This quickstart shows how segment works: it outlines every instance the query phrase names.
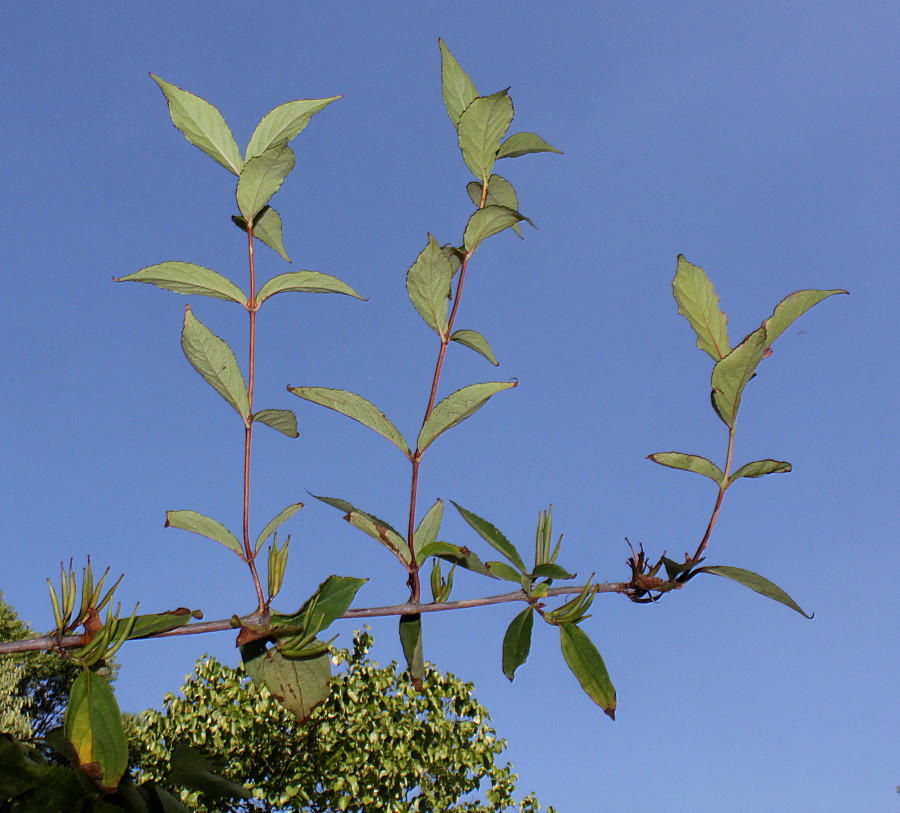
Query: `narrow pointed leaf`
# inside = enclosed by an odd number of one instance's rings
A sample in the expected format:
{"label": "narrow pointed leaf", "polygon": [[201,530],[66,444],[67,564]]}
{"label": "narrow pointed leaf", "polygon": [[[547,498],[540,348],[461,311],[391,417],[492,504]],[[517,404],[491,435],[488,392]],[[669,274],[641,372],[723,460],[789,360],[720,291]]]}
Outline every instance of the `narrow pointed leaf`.
{"label": "narrow pointed leaf", "polygon": [[[492,174],[489,179],[487,193],[484,201],[485,205],[499,205],[518,212],[519,207],[517,195],[511,183],[500,175]],[[467,191],[474,205],[480,208],[483,186],[481,182],[473,181],[467,184]],[[511,227],[519,237],[523,237],[520,227],[517,222]],[[531,220],[527,221],[533,226]]]}
{"label": "narrow pointed leaf", "polygon": [[559,624],[562,652],[567,664],[587,694],[611,719],[615,720],[616,700],[616,693],[601,655],[585,632],[576,625],[571,623]]}
{"label": "narrow pointed leaf", "polygon": [[289,391],[299,397],[341,413],[361,423],[391,441],[406,455],[410,455],[409,447],[399,431],[387,417],[370,402],[360,396],[348,391],[318,387],[288,387]]}
{"label": "narrow pointed leaf", "polygon": [[423,548],[436,542],[443,516],[444,502],[439,498],[426,513],[420,521],[414,532],[414,549],[417,555],[417,560],[421,562],[420,555]]}
{"label": "narrow pointed leaf", "polygon": [[291,614],[272,613],[271,624],[275,629],[284,628],[301,630],[307,634],[315,635],[328,627],[348,610],[359,590],[369,579],[331,575],[319,585],[316,591],[302,606],[298,612]]}
{"label": "narrow pointed leaf", "polygon": [[485,564],[486,568],[495,576],[500,579],[512,582],[517,584],[521,583],[522,574],[514,568],[504,562],[496,561],[487,561]]}
{"label": "narrow pointed leaf", "polygon": [[711,378],[713,406],[723,422],[733,429],[745,386],[755,374],[756,369],[764,356],[767,343],[765,328],[759,328],[748,336],[723,359],[715,364]]}
{"label": "narrow pointed leaf", "polygon": [[477,97],[477,92],[471,80],[445,45],[443,40],[439,40],[441,60],[442,94],[449,117],[455,128],[458,128],[461,114]]}
{"label": "narrow pointed leaf", "polygon": [[[278,253],[285,261],[292,262],[284,249],[282,233],[282,219],[276,210],[270,206],[265,206],[255,217],[253,227],[253,234],[255,238]],[[231,220],[242,230],[247,232],[246,221],[242,216],[236,215]]]}
{"label": "narrow pointed leaf", "polygon": [[742,477],[751,478],[757,478],[768,474],[777,473],[786,473],[792,470],[791,464],[786,462],[769,459],[765,459],[745,464],[732,474],[730,478],[732,482],[737,479]]}
{"label": "narrow pointed leaf", "polygon": [[512,158],[534,153],[549,152],[563,154],[563,152],[552,146],[535,133],[527,132],[521,132],[509,136],[500,146],[497,158]]}
{"label": "narrow pointed leaf", "polygon": [[319,272],[311,271],[300,271],[281,274],[267,281],[260,290],[257,296],[257,302],[261,303],[275,294],[292,292],[301,293],[339,293],[363,300],[361,296],[347,284],[333,276]]}
{"label": "narrow pointed leaf", "polygon": [[500,366],[491,349],[489,344],[482,334],[475,331],[467,330],[456,330],[450,335],[450,340],[458,343],[473,350],[481,355],[495,366]]}
{"label": "narrow pointed leaf", "polygon": [[506,90],[484,97],[479,97],[473,100],[460,115],[458,129],[459,146],[466,164],[478,180],[485,181],[490,177],[499,148],[499,141],[506,134],[514,114],[513,103]]}
{"label": "narrow pointed leaf", "polygon": [[418,437],[417,446],[419,452],[423,452],[439,435],[462,422],[479,410],[489,398],[498,392],[515,387],[517,382],[495,382],[470,385],[454,392],[436,405],[424,423]]}
{"label": "narrow pointed leaf", "polygon": [[157,83],[167,99],[170,115],[174,124],[191,144],[195,145],[221,165],[236,175],[240,175],[243,162],[235,140],[222,115],[215,107],[199,97],[165,81],[151,73],[151,77]]}
{"label": "narrow pointed leaf", "polygon": [[344,519],[353,526],[380,542],[407,565],[411,563],[411,557],[406,540],[392,527],[386,522],[371,514],[361,511],[346,500],[311,495],[315,498],[345,513]]}
{"label": "narrow pointed leaf", "polygon": [[303,508],[304,503],[297,503],[288,506],[277,515],[265,526],[256,539],[255,547],[255,551],[259,551],[266,542],[279,527]]}
{"label": "narrow pointed leaf", "polygon": [[402,647],[407,664],[411,683],[418,692],[423,689],[425,672],[422,641],[422,630],[421,615],[405,615],[400,617],[399,632]]}
{"label": "narrow pointed leaf", "polygon": [[796,602],[782,589],[767,579],[751,571],[740,568],[727,566],[707,566],[698,569],[695,573],[708,573],[724,577],[735,581],[762,595],[772,599],[794,610],[807,618],[811,619],[814,616],[806,614]]}
{"label": "narrow pointed leaf", "polygon": [[[188,624],[192,618],[202,618],[202,613],[198,610],[192,611],[187,608],[182,607],[172,611],[161,613],[136,616],[127,636],[128,640],[138,639],[179,628]],[[118,639],[128,629],[131,619],[123,619],[116,622],[115,630],[112,634],[112,639]]]}
{"label": "narrow pointed leaf", "polygon": [[763,326],[766,330],[768,346],[772,344],[795,320],[812,307],[828,297],[838,294],[845,294],[849,292],[840,288],[831,290],[802,290],[791,294],[777,305],[772,316],[765,320]]}
{"label": "narrow pointed leaf", "polygon": [[324,497],[324,496],[311,495],[316,499],[325,503],[345,513],[348,513],[356,510],[354,506],[347,501],[337,498]]}
{"label": "narrow pointed leaf", "polygon": [[200,295],[223,300],[236,302],[245,306],[247,297],[240,288],[223,276],[214,271],[195,264],[173,261],[147,267],[127,276],[115,279],[116,282],[129,281],[151,284],[163,289],[186,295]]}
{"label": "narrow pointed leaf", "polygon": [[64,735],[75,751],[80,769],[104,792],[114,792],[127,767],[128,757],[128,744],[122,722],[121,713],[108,683],[94,672],[82,671],[72,685],[64,720]]}
{"label": "narrow pointed leaf", "polygon": [[531,575],[537,578],[546,578],[566,580],[575,578],[575,574],[570,573],[560,566],[554,563],[543,563],[535,567]]}
{"label": "narrow pointed leaf", "polygon": [[442,559],[452,564],[458,565],[472,572],[495,579],[499,578],[491,570],[487,568],[477,555],[465,546],[457,546],[442,542],[436,542],[422,550],[423,561],[426,556],[433,553]]}
{"label": "narrow pointed leaf", "polygon": [[175,510],[166,512],[166,520],[165,527],[172,527],[188,531],[203,536],[219,543],[229,548],[240,556],[244,555],[243,547],[236,537],[220,522],[191,510]]}
{"label": "narrow pointed leaf", "polygon": [[724,475],[717,465],[705,458],[695,455],[673,452],[657,453],[649,455],[648,459],[659,464],[669,467],[697,473],[708,477],[721,486],[724,481]]}
{"label": "narrow pointed leaf", "polygon": [[517,567],[521,574],[527,572],[520,554],[512,544],[497,528],[487,521],[452,501],[451,502],[466,522],[489,544]]}
{"label": "narrow pointed leaf", "polygon": [[197,372],[245,419],[249,417],[249,406],[246,386],[234,354],[225,341],[215,335],[198,320],[194,317],[190,307],[186,307],[182,336],[182,346],[185,356]]}
{"label": "narrow pointed leaf", "polygon": [[472,553],[468,549],[455,545],[441,541],[433,541],[424,545],[417,552],[417,561],[420,565],[430,556],[434,556],[446,559],[454,557],[460,558],[464,558]]}
{"label": "narrow pointed leaf", "polygon": [[275,647],[265,650],[265,645],[258,641],[241,648],[242,656],[246,670],[256,686],[265,686],[281,705],[293,713],[301,723],[308,719],[314,709],[327,698],[330,690],[331,662],[328,651],[310,658],[294,659],[285,657]]}
{"label": "narrow pointed leaf", "polygon": [[236,192],[237,205],[246,222],[250,222],[268,203],[295,165],[295,161],[293,153],[286,143],[281,142],[271,147],[261,154],[247,162],[241,170]]}
{"label": "narrow pointed leaf", "polygon": [[502,644],[502,671],[509,680],[513,681],[515,673],[518,667],[525,663],[530,651],[533,623],[533,608],[529,606],[514,618],[507,629]]}
{"label": "narrow pointed leaf", "polygon": [[476,211],[470,217],[464,233],[464,242],[466,250],[471,253],[486,239],[514,225],[523,220],[531,221],[516,211],[502,206],[490,205]]}
{"label": "narrow pointed leaf", "polygon": [[307,125],[314,115],[342,96],[319,99],[295,100],[278,106],[265,115],[255,129],[248,144],[245,157],[247,161],[262,154],[267,150],[281,142],[288,142],[298,135]]}
{"label": "narrow pointed leaf", "polygon": [[252,422],[259,422],[269,426],[290,438],[295,438],[299,437],[296,414],[289,410],[273,409],[267,409],[254,413],[251,417]]}
{"label": "narrow pointed leaf", "polygon": [[678,312],[685,316],[697,336],[697,346],[717,361],[728,355],[730,348],[726,328],[727,318],[719,307],[719,298],[715,293],[713,286],[703,269],[688,262],[682,254],[678,256],[676,274],[673,281],[673,292],[678,305]]}
{"label": "narrow pointed leaf", "polygon": [[426,324],[440,336],[444,338],[447,328],[447,310],[453,275],[453,267],[438,245],[433,236],[429,234],[427,244],[407,272],[406,279],[407,292],[411,302]]}

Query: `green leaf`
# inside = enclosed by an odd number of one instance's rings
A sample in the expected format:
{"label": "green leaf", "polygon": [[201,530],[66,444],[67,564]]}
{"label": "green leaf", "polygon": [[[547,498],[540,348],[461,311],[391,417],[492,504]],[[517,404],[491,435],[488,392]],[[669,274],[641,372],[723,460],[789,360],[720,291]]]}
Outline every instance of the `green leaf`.
{"label": "green leaf", "polygon": [[174,124],[191,144],[195,145],[221,165],[236,175],[240,175],[243,164],[236,142],[222,115],[215,107],[199,97],[165,81],[151,73],[151,78],[157,83],[167,99],[170,115]]}
{"label": "green leaf", "polygon": [[251,421],[263,423],[280,432],[290,438],[296,438],[300,436],[297,427],[297,419],[295,413],[289,410],[277,409],[267,409],[254,413],[251,417]]}
{"label": "green leaf", "polygon": [[421,519],[414,532],[414,548],[419,563],[425,560],[420,555],[424,548],[436,542],[443,516],[444,502],[439,498]]}
{"label": "green leaf", "polygon": [[215,335],[193,316],[191,309],[187,305],[182,334],[182,346],[185,356],[197,372],[246,420],[249,416],[249,406],[246,386],[234,354],[225,341]]}
{"label": "green leaf", "polygon": [[730,476],[730,481],[732,482],[741,477],[752,478],[756,478],[773,473],[786,473],[792,470],[791,464],[786,462],[768,459],[748,463],[742,466]]}
{"label": "green leaf", "polygon": [[197,750],[183,745],[176,745],[172,752],[171,759],[171,770],[167,778],[171,782],[189,789],[199,791],[214,799],[233,798],[252,799],[252,793],[245,788],[214,773],[216,766]]}
{"label": "green leaf", "polygon": [[335,621],[342,617],[349,608],[358,591],[369,580],[364,578],[343,577],[331,575],[321,583],[314,594],[309,598],[296,613],[290,614],[272,613],[270,625],[275,629],[296,630],[307,635],[315,635],[328,627]]}
{"label": "green leaf", "polygon": [[554,563],[544,563],[536,566],[531,575],[536,578],[545,578],[566,580],[575,578],[575,574],[570,573],[560,566]]}
{"label": "green leaf", "polygon": [[509,680],[513,681],[516,669],[525,663],[530,651],[533,623],[533,608],[529,606],[514,618],[507,629],[502,644],[502,671]]}
{"label": "green leaf", "polygon": [[104,792],[113,793],[127,767],[128,757],[128,744],[122,722],[121,713],[108,683],[94,672],[82,671],[72,684],[64,720],[64,732],[75,751],[80,769]]}
{"label": "green leaf", "polygon": [[237,205],[246,222],[252,222],[255,217],[268,203],[295,165],[294,154],[284,141],[271,147],[258,156],[247,161],[241,171],[236,191]]}
{"label": "green leaf", "polygon": [[258,536],[255,543],[255,551],[259,551],[266,542],[279,527],[303,508],[304,503],[297,503],[288,506],[272,519],[263,529]]}
{"label": "green leaf", "polygon": [[529,220],[518,212],[503,206],[491,205],[475,211],[469,219],[464,234],[464,242],[466,250],[471,254],[485,239],[513,226],[523,220]]}
{"label": "green leaf", "polygon": [[406,540],[392,527],[386,522],[371,514],[361,511],[348,502],[343,500],[312,495],[317,499],[345,512],[344,519],[352,526],[362,531],[385,546],[406,565],[411,564],[411,556]]}
{"label": "green leaf", "polygon": [[167,511],[165,527],[172,527],[188,531],[205,537],[224,545],[233,551],[239,556],[243,557],[244,553],[241,543],[226,527],[219,522],[194,511],[186,510]]}
{"label": "green leaf", "polygon": [[793,599],[783,590],[767,579],[753,572],[741,568],[726,566],[705,566],[695,571],[693,575],[700,573],[708,573],[724,577],[737,582],[760,594],[776,601],[794,610],[810,620],[813,615],[807,615]]}
{"label": "green leaf", "polygon": [[451,501],[454,506],[466,522],[489,544],[517,567],[521,574],[527,573],[524,563],[519,553],[509,540],[492,524],[466,509]]}
{"label": "green leaf", "polygon": [[475,573],[495,579],[499,578],[487,568],[477,555],[465,546],[457,546],[442,542],[436,542],[421,551],[423,558],[433,554],[452,564],[458,565]]}
{"label": "green leaf", "polygon": [[[499,205],[517,211],[519,207],[516,193],[511,183],[501,176],[493,173],[489,179],[487,193],[485,197],[485,205]],[[481,182],[473,181],[467,184],[467,192],[474,205],[480,208],[483,186]],[[523,237],[518,223],[510,226],[519,237]],[[529,223],[534,226],[533,222],[526,218]]]}
{"label": "green leaf", "polygon": [[593,701],[598,704],[611,719],[615,720],[616,700],[616,693],[601,655],[585,632],[576,625],[571,623],[559,624],[562,652],[566,662],[584,690]]}
{"label": "green leaf", "polygon": [[330,690],[331,662],[328,651],[314,657],[301,659],[284,657],[276,648],[266,649],[263,642],[255,642],[241,647],[242,658],[247,672],[257,687],[265,686],[281,705],[294,714],[301,723],[308,719],[314,709],[327,698]]}
{"label": "green leaf", "polygon": [[[275,251],[287,262],[291,261],[284,248],[282,234],[282,219],[276,210],[270,206],[266,206],[255,216],[252,236]],[[231,220],[243,231],[247,232],[246,221],[242,216],[234,215]]]}
{"label": "green leaf", "polygon": [[845,294],[849,292],[840,288],[831,290],[802,290],[791,294],[777,305],[772,316],[765,320],[763,326],[766,331],[768,346],[772,344],[795,320],[812,307],[828,297],[838,294]]}
{"label": "green leaf", "polygon": [[462,422],[479,410],[489,398],[498,392],[515,387],[517,382],[494,382],[470,385],[454,392],[436,405],[424,423],[418,437],[417,448],[421,454],[439,435]]}
{"label": "green leaf", "polygon": [[717,361],[728,355],[730,348],[726,330],[727,316],[719,309],[719,299],[714,290],[713,286],[703,269],[688,262],[683,255],[678,255],[677,270],[673,282],[673,290],[679,312],[687,319],[697,336],[697,346]]}
{"label": "green leaf", "polygon": [[506,89],[495,94],[474,99],[460,115],[458,129],[458,141],[465,163],[479,181],[486,181],[490,176],[499,148],[499,141],[506,134],[514,114],[513,104]]}
{"label": "green leaf", "polygon": [[489,362],[495,366],[500,366],[493,353],[490,346],[484,336],[476,331],[466,330],[454,330],[449,339],[473,350],[486,358]]}
{"label": "green leaf", "polygon": [[717,465],[705,458],[694,455],[674,452],[649,454],[647,459],[662,465],[677,469],[698,473],[710,478],[721,487],[724,482],[724,475]]}
{"label": "green leaf", "polygon": [[[136,617],[128,637],[129,640],[138,639],[179,628],[189,623],[192,617],[202,617],[202,613],[182,607],[175,610],[156,614],[140,615]],[[130,619],[118,620],[112,638],[117,639],[123,633],[130,623]]]}
{"label": "green leaf", "polygon": [[311,293],[335,293],[344,294],[359,299],[364,299],[348,285],[333,276],[319,272],[311,271],[288,272],[274,277],[264,284],[257,295],[257,302],[261,303],[275,294],[286,292]]}
{"label": "green leaf", "polygon": [[151,284],[163,289],[186,295],[201,295],[246,305],[247,297],[242,290],[226,278],[216,272],[196,264],[181,262],[166,262],[144,268],[130,275],[115,279],[116,282],[129,281]]}
{"label": "green leaf", "polygon": [[552,146],[535,133],[527,132],[521,132],[509,136],[500,146],[496,159],[507,158],[513,158],[535,153],[548,152],[563,154],[563,152]]}
{"label": "green leaf", "polygon": [[422,691],[424,684],[425,668],[424,663],[422,641],[422,630],[421,615],[420,614],[400,616],[399,629],[401,644],[408,667],[411,685],[418,691]]}
{"label": "green leaf", "polygon": [[413,305],[428,326],[443,338],[447,329],[447,311],[448,301],[451,295],[451,284],[454,272],[451,264],[440,248],[433,236],[429,234],[427,244],[407,272],[406,279],[407,293]]}
{"label": "green leaf", "polygon": [[409,458],[410,452],[407,443],[391,421],[370,402],[360,396],[348,391],[318,387],[288,387],[289,391],[299,397],[339,412],[361,423],[391,441]]}
{"label": "green leaf", "polygon": [[263,154],[267,150],[280,143],[286,143],[296,137],[307,125],[314,115],[342,96],[319,99],[295,100],[278,106],[265,115],[255,129],[248,144],[245,157],[248,162],[253,158]]}
{"label": "green leaf", "polygon": [[497,561],[489,561],[485,563],[486,568],[495,576],[500,579],[516,583],[521,583],[522,574],[511,566],[503,562]]}
{"label": "green leaf", "polygon": [[765,328],[761,327],[749,335],[723,359],[717,362],[713,369],[711,378],[712,392],[712,402],[715,410],[723,422],[733,429],[744,389],[753,376],[758,365],[764,356],[767,343]]}
{"label": "green leaf", "polygon": [[454,127],[458,129],[460,116],[463,112],[477,97],[477,92],[471,80],[445,45],[443,41],[439,39],[441,59],[442,96],[449,116]]}

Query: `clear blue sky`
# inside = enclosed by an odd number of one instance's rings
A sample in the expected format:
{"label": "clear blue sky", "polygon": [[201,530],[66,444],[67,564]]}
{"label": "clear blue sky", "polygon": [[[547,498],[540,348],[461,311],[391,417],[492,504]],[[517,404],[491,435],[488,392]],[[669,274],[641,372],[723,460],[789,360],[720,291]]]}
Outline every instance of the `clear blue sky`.
{"label": "clear blue sky", "polygon": [[[476,381],[518,378],[521,384],[436,443],[422,470],[421,501],[452,497],[527,545],[537,511],[552,501],[568,567],[606,581],[625,578],[626,536],[652,553],[693,551],[715,496],[708,481],[648,463],[646,454],[677,449],[722,459],[726,437],[708,402],[709,365],[670,296],[678,253],[710,272],[737,339],[756,327],[782,296],[801,288],[848,288],[852,296],[828,299],[783,336],[747,392],[737,448],[740,460],[772,457],[794,463],[794,473],[739,483],[729,494],[707,561],[755,569],[780,584],[817,617],[811,622],[728,581],[706,577],[650,608],[603,596],[587,624],[618,686],[619,718],[613,724],[583,695],[562,662],[553,629],[539,628],[529,662],[510,686],[498,666],[500,640],[514,609],[507,606],[427,619],[426,657],[475,682],[526,789],[566,813],[651,807],[668,812],[897,810],[898,766],[896,332],[900,197],[900,6],[895,2],[496,2],[16,4],[6,7],[0,42],[2,181],[7,207],[3,357],[3,592],[38,630],[52,626],[44,581],[70,555],[127,573],[120,597],[149,611],[188,604],[213,619],[252,609],[252,591],[239,562],[214,543],[162,527],[165,509],[192,508],[238,526],[242,431],[234,415],[188,366],[178,345],[184,298],[145,286],[114,285],[111,279],[170,258],[198,262],[243,282],[241,234],[231,225],[233,179],[174,130],[149,70],[216,103],[243,145],[262,114],[286,100],[344,94],[296,140],[297,167],[276,199],[294,267],[336,274],[369,298],[281,296],[260,313],[258,404],[298,410],[302,437],[293,442],[261,427],[254,464],[254,516],[259,522],[310,492],[345,498],[402,526],[408,473],[395,449],[365,428],[287,395],[285,384],[349,388],[376,402],[410,436],[423,408],[436,343],[405,297],[404,274],[431,231],[442,241],[457,241],[468,212],[467,175],[440,97],[437,37],[443,37],[484,94],[512,85],[517,128],[538,132],[566,155],[525,157],[503,167],[540,231],[496,237],[476,254],[459,324],[487,334],[501,363],[498,371],[462,347],[449,357],[443,391]],[[404,579],[387,555],[322,504],[310,504],[291,522],[293,562],[279,606],[292,609],[329,573],[373,577],[359,601],[371,606],[405,599]],[[229,634],[128,646],[117,691],[126,710],[158,705],[205,650],[235,661]],[[225,302],[192,301],[198,317],[236,345],[245,338],[242,312]],[[379,660],[400,657],[393,620],[373,622]],[[477,547],[473,533],[449,514],[443,537]],[[289,268],[263,248],[259,272],[266,278]],[[459,577],[461,597],[485,589],[480,579]]]}

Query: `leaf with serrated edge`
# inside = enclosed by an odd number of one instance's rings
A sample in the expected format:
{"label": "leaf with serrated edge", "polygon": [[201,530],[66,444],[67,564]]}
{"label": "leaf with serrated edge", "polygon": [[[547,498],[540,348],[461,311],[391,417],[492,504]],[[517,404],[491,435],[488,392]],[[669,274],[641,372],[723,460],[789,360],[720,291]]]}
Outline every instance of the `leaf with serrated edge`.
{"label": "leaf with serrated edge", "polygon": [[245,306],[247,298],[241,289],[225,277],[207,268],[191,263],[172,261],[146,267],[130,275],[115,279],[116,282],[129,281],[151,284],[163,289],[186,295],[200,295],[223,300],[236,302]]}
{"label": "leaf with serrated edge", "polygon": [[448,326],[447,309],[453,275],[452,265],[444,254],[433,236],[429,234],[427,244],[407,271],[406,284],[408,296],[414,307],[428,326],[443,338]]}
{"label": "leaf with serrated edge", "polygon": [[327,698],[330,690],[331,663],[330,654],[326,652],[311,658],[289,659],[274,648],[266,650],[264,644],[255,642],[241,648],[245,669],[257,687],[265,686],[281,705],[293,713],[301,723],[308,719],[314,709]]}
{"label": "leaf with serrated edge", "polygon": [[422,630],[421,615],[405,615],[400,617],[399,626],[399,633],[402,647],[409,671],[410,681],[417,691],[421,691],[424,684],[424,663],[422,641]]}
{"label": "leaf with serrated edge", "polygon": [[493,353],[487,341],[482,334],[475,331],[467,330],[456,330],[451,334],[450,339],[480,354],[496,367],[500,365]]}
{"label": "leaf with serrated edge", "polygon": [[320,272],[310,271],[298,271],[278,275],[267,281],[260,290],[257,296],[257,302],[261,303],[275,294],[288,292],[305,293],[337,293],[347,295],[362,300],[363,298],[348,285],[335,277]]}
{"label": "leaf with serrated edge", "polygon": [[128,745],[122,722],[121,714],[109,684],[101,677],[92,671],[83,671],[75,679],[70,690],[69,699],[64,718],[64,735],[75,751],[80,769],[104,792],[113,793],[127,767],[128,757]]}
{"label": "leaf with serrated edge", "polygon": [[[518,202],[517,195],[511,183],[500,175],[492,174],[489,179],[487,193],[484,200],[485,205],[497,205],[518,211]],[[473,181],[467,184],[467,193],[474,204],[480,208],[483,187],[481,182]],[[517,223],[510,227],[520,238],[524,240],[519,224]],[[533,227],[534,225],[530,219],[526,219]]]}
{"label": "leaf with serrated edge", "polygon": [[[282,219],[275,209],[267,205],[254,217],[253,233],[254,237],[277,253],[287,262],[292,262],[283,247],[282,224]],[[245,232],[247,231],[245,218],[235,214],[231,220]]]}
{"label": "leaf with serrated edge", "polygon": [[433,541],[422,546],[417,552],[417,562],[420,564],[426,560],[429,556],[435,556],[443,558],[457,557],[458,558],[465,558],[466,554],[462,548],[453,544],[440,541]]}
{"label": "leaf with serrated edge", "polygon": [[411,555],[405,539],[389,524],[375,516],[359,510],[355,509],[344,516],[350,525],[360,530],[381,543],[405,564],[409,565],[411,561]]}
{"label": "leaf with serrated edge", "polygon": [[496,159],[518,157],[534,153],[549,152],[563,154],[563,152],[552,146],[535,133],[527,132],[520,132],[509,136],[500,146]]}
{"label": "leaf with serrated edge", "polygon": [[703,269],[688,262],[683,255],[679,255],[677,261],[677,269],[672,285],[679,313],[685,316],[697,336],[697,346],[717,361],[728,355],[730,348],[726,328],[727,318],[719,307],[719,299],[715,292],[712,284]]}
{"label": "leaf with serrated edge", "polygon": [[471,80],[445,45],[443,40],[439,40],[441,58],[442,96],[449,116],[455,128],[458,128],[459,119],[462,113],[477,96],[477,92]]}
{"label": "leaf with serrated edge", "polygon": [[519,569],[522,574],[527,572],[520,554],[508,539],[492,524],[470,511],[451,501],[454,506],[466,522],[486,541]]}
{"label": "leaf with serrated edge", "polygon": [[648,459],[661,465],[677,469],[698,473],[710,478],[720,486],[724,483],[724,475],[717,465],[705,458],[695,455],[673,452],[657,453],[649,455]]}
{"label": "leaf with serrated edge", "polygon": [[792,469],[791,463],[769,459],[765,459],[745,464],[732,474],[729,479],[733,482],[735,480],[742,477],[749,478],[756,478],[775,473],[789,473]]}
{"label": "leaf with serrated edge", "polygon": [[214,334],[193,316],[191,309],[187,306],[185,312],[184,324],[182,332],[182,346],[185,356],[197,372],[245,419],[249,416],[249,404],[246,386],[234,354],[225,341]]}
{"label": "leaf with serrated edge", "polygon": [[271,198],[278,190],[287,176],[296,165],[293,153],[286,143],[280,143],[271,147],[260,155],[248,161],[241,171],[236,191],[236,200],[239,209],[246,221],[251,221],[268,203]]}
{"label": "leaf with serrated edge", "polygon": [[[499,578],[489,570],[475,553],[464,547],[449,545],[454,551],[443,552],[435,550],[436,555],[440,558],[452,564],[458,565],[475,573],[495,579]],[[437,542],[432,546],[423,550],[422,554],[429,555],[431,550],[434,546],[445,546],[449,543]]]}
{"label": "leaf with serrated edge", "polygon": [[458,141],[465,163],[480,182],[489,179],[498,151],[500,139],[506,134],[514,114],[513,103],[506,90],[491,95],[474,99],[460,115],[458,129]]}
{"label": "leaf with serrated edge", "polygon": [[279,142],[288,142],[298,135],[307,125],[312,117],[341,96],[319,99],[296,100],[279,105],[264,116],[255,129],[247,146],[245,157],[247,161],[260,155]]}
{"label": "leaf with serrated edge", "polygon": [[764,356],[767,342],[765,328],[759,328],[748,336],[723,359],[717,362],[713,369],[711,379],[713,406],[722,421],[733,429],[744,389]]}
{"label": "leaf with serrated edge", "polygon": [[425,514],[420,521],[414,532],[414,549],[418,557],[422,549],[436,541],[439,531],[443,516],[444,502],[439,498]]}
{"label": "leaf with serrated edge", "polygon": [[174,124],[191,144],[195,145],[221,165],[236,175],[240,175],[243,163],[236,142],[221,113],[212,105],[201,98],[165,81],[151,73],[151,78],[157,83],[167,99],[170,115]]}
{"label": "leaf with serrated edge", "polygon": [[529,605],[525,610],[515,616],[505,633],[502,645],[502,671],[509,680],[513,681],[516,669],[525,663],[530,652],[533,623],[533,608]]}
{"label": "leaf with serrated edge", "polygon": [[252,415],[252,421],[262,423],[280,432],[290,438],[295,438],[299,437],[296,415],[291,410],[275,409],[268,409],[257,412]]}
{"label": "leaf with serrated edge", "polygon": [[695,573],[708,573],[724,577],[735,581],[762,595],[772,599],[794,610],[810,620],[813,616],[807,615],[793,599],[782,589],[767,579],[751,571],[740,568],[727,566],[706,566],[698,569]]}
{"label": "leaf with serrated edge", "polygon": [[812,307],[828,297],[838,294],[845,294],[849,292],[840,288],[831,290],[802,290],[791,294],[777,305],[772,316],[765,320],[763,326],[766,330],[768,345],[770,346],[795,320]]}
{"label": "leaf with serrated edge", "polygon": [[593,701],[598,704],[611,719],[615,720],[616,700],[616,693],[601,655],[585,632],[575,624],[565,623],[559,625],[562,652],[566,662],[584,690]]}
{"label": "leaf with serrated edge", "polygon": [[515,387],[517,382],[494,382],[470,385],[454,392],[436,405],[424,423],[417,440],[417,450],[422,453],[439,435],[462,422],[479,410],[489,398],[498,392]]}
{"label": "leaf with serrated edge", "polygon": [[272,534],[285,522],[296,514],[299,510],[303,508],[304,503],[297,503],[288,506],[277,515],[265,526],[256,539],[255,547],[255,551],[259,551]]}
{"label": "leaf with serrated edge", "polygon": [[373,404],[360,396],[348,391],[318,387],[288,387],[289,391],[299,397],[341,413],[361,423],[389,440],[399,448],[405,455],[410,456],[409,447],[400,433],[389,419]]}
{"label": "leaf with serrated edge", "polygon": [[166,513],[166,520],[165,527],[172,527],[188,531],[203,536],[219,543],[229,548],[240,556],[245,555],[242,546],[236,537],[220,522],[194,511],[186,510],[173,510]]}
{"label": "leaf with serrated edge", "polygon": [[305,634],[314,635],[329,627],[332,623],[343,616],[349,608],[357,593],[369,579],[331,575],[321,583],[314,594],[308,598],[296,613],[289,614],[273,613],[271,617],[271,625],[277,629],[299,629]]}
{"label": "leaf with serrated edge", "polygon": [[532,573],[533,577],[542,578],[562,579],[565,580],[575,578],[575,574],[570,573],[560,566],[554,563],[543,563],[535,567]]}
{"label": "leaf with serrated edge", "polygon": [[[188,608],[180,608],[176,610],[162,613],[136,616],[128,636],[129,640],[136,639],[169,631],[184,626],[190,622],[195,612],[200,618],[203,614],[198,611],[191,612]],[[117,622],[112,638],[117,639],[125,632],[130,623],[131,619],[124,619]]]}
{"label": "leaf with serrated edge", "polygon": [[338,498],[323,497],[324,496],[311,495],[316,499],[325,503],[345,513],[348,513],[357,509],[349,502]]}
{"label": "leaf with serrated edge", "polygon": [[485,564],[486,568],[494,575],[500,579],[516,583],[521,583],[522,574],[506,563],[498,561],[487,561]]}
{"label": "leaf with serrated edge", "polygon": [[487,238],[501,232],[506,229],[523,220],[531,222],[518,212],[503,206],[491,205],[475,211],[469,218],[464,234],[464,244],[466,249],[470,254]]}

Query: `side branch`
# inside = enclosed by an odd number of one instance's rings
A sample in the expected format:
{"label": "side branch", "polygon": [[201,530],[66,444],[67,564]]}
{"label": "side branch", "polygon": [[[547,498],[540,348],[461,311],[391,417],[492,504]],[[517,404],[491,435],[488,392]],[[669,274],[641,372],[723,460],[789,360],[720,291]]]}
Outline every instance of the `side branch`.
{"label": "side branch", "polygon": [[[397,616],[481,607],[517,601],[527,601],[528,597],[522,590],[508,593],[479,598],[428,604],[416,604],[410,603],[382,607],[350,609],[340,618],[352,619]],[[34,651],[72,648],[82,646],[84,641],[80,634],[61,638],[51,635],[34,638],[0,643],[0,655]],[[235,626],[230,619],[203,621],[186,625],[166,632],[146,636],[142,640],[234,630]],[[627,583],[604,583],[593,585],[592,593],[616,593],[625,594],[633,585]],[[585,586],[569,586],[548,589],[545,597],[579,594]],[[257,612],[242,617],[241,621],[258,626],[263,620]]]}

